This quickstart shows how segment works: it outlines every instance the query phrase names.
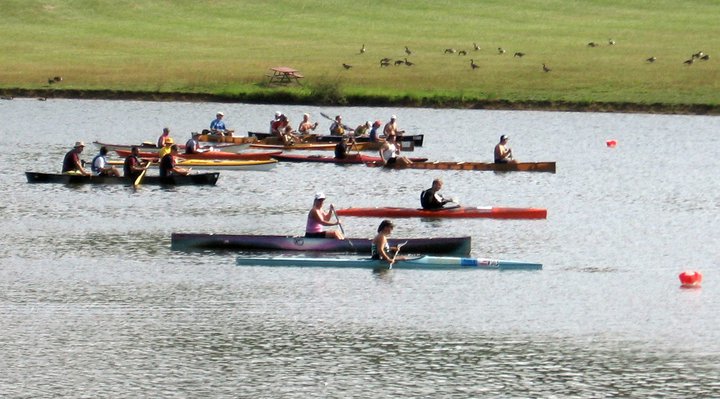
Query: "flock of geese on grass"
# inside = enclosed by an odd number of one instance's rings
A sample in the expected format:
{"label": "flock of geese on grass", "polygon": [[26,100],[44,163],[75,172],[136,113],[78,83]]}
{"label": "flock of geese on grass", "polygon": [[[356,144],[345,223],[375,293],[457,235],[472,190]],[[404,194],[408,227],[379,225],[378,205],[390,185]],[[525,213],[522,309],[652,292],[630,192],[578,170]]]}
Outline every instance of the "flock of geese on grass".
{"label": "flock of geese on grass", "polygon": [[[416,65],[406,57],[395,60],[385,57],[380,60],[379,67],[388,67],[391,65],[397,66],[402,65],[411,66]],[[684,65],[692,65],[696,60],[707,61],[710,59],[710,55],[699,51],[691,56],[688,60],[684,61]],[[456,54],[460,56],[468,56],[468,50],[451,48],[445,48],[442,54]],[[474,70],[480,67],[473,59],[470,59],[470,68]],[[586,45],[591,48],[602,47],[598,42],[590,42]],[[505,55],[507,52],[503,47],[497,47],[497,55]],[[553,70],[544,63],[542,63],[542,71],[546,73]],[[525,56],[526,52],[514,52],[513,57],[521,58]],[[366,53],[367,49],[364,43],[357,54],[361,55]],[[654,63],[657,59],[654,55],[644,60],[648,63]],[[342,63],[343,68],[346,70],[353,68],[352,64]],[[480,51],[481,47],[477,43],[473,43],[473,51]],[[607,46],[614,46],[617,42],[612,39],[608,39]],[[405,45],[405,52],[407,56],[413,55],[411,50]]]}

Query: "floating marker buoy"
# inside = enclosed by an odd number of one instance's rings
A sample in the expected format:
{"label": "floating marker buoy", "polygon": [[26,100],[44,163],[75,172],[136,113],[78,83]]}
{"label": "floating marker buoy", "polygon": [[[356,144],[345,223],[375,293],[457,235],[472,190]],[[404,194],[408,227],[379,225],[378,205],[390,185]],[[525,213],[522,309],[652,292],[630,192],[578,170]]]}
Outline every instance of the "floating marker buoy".
{"label": "floating marker buoy", "polygon": [[615,140],[607,140],[606,143],[607,147],[613,148],[617,145],[617,141]]}
{"label": "floating marker buoy", "polygon": [[702,281],[702,273],[695,271],[684,271],[678,275],[681,282],[681,288],[699,288]]}

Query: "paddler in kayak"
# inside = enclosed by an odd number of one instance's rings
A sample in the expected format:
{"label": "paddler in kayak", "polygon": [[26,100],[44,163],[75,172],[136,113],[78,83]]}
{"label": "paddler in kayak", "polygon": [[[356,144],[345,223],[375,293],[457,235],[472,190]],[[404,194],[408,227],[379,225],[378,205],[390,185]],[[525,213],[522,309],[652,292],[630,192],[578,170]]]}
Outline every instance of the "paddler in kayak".
{"label": "paddler in kayak", "polygon": [[396,138],[394,134],[387,137],[379,150],[379,154],[383,162],[385,167],[392,168],[397,167],[402,168],[412,164],[412,161],[406,157],[400,155],[400,151],[399,147],[396,143]]}
{"label": "paddler in kayak", "polygon": [[333,230],[324,231],[322,226],[331,226],[340,225],[340,220],[335,216],[336,220],[334,223],[330,221],[334,213],[333,210],[334,208],[332,204],[330,211],[324,212],[322,208],[326,197],[323,192],[319,192],[315,195],[312,209],[309,211],[307,219],[305,237],[310,238],[332,238],[341,240],[345,238],[341,231]]}
{"label": "paddler in kayak", "polygon": [[391,115],[391,119],[388,122],[384,127],[383,132],[385,136],[385,137],[389,137],[391,135],[400,136],[404,133],[406,132],[399,130],[398,131],[397,122],[397,116],[395,115]]}
{"label": "paddler in kayak", "polygon": [[174,144],[174,140],[170,137],[169,137],[164,141],[164,145],[158,152],[158,160],[161,160],[163,157],[171,152],[171,148]]}
{"label": "paddler in kayak", "polygon": [[170,130],[168,127],[164,127],[161,135],[158,139],[157,142],[157,146],[158,148],[162,148],[166,145],[165,144],[168,139],[172,140],[170,136]]}
{"label": "paddler in kayak", "polygon": [[371,142],[375,142],[379,141],[379,138],[378,131],[382,125],[382,123],[379,119],[372,124],[372,127],[369,133],[369,137]]}
{"label": "paddler in kayak", "polygon": [[225,124],[223,120],[225,114],[221,111],[216,112],[216,118],[210,124],[210,129],[213,134],[229,136],[233,135],[234,130],[227,129]]}
{"label": "paddler in kayak", "polygon": [[85,176],[90,176],[91,172],[87,171],[82,165],[82,163],[80,159],[80,155],[84,149],[84,144],[82,141],[78,141],[70,151],[64,157],[62,169],[62,173],[77,174],[77,173],[81,174]]}
{"label": "paddler in kayak", "polygon": [[360,125],[355,129],[354,134],[355,137],[368,137],[371,126],[371,122],[370,121],[366,121],[366,122]]}
{"label": "paddler in kayak", "polygon": [[298,128],[298,132],[303,136],[306,136],[312,134],[318,126],[318,122],[314,122],[314,123],[310,121],[310,114],[304,112],[303,119]]}
{"label": "paddler in kayak", "polygon": [[191,132],[191,138],[186,142],[185,149],[185,154],[193,154],[206,152],[214,150],[213,148],[208,146],[201,146],[198,140],[201,133],[197,132]]}
{"label": "paddler in kayak", "polygon": [[124,177],[135,179],[140,175],[150,161],[146,161],[145,165],[139,156],[139,148],[136,146],[131,146],[131,154],[125,159],[123,169],[124,173]]}
{"label": "paddler in kayak", "polygon": [[176,161],[176,157],[178,153],[178,146],[173,144],[170,149],[170,153],[165,155],[161,158],[159,168],[159,173],[160,177],[166,177],[174,175],[187,175],[190,173],[190,169],[187,169],[177,166]]}
{"label": "paddler in kayak", "polygon": [[346,125],[342,124],[342,118],[340,115],[336,115],[334,122],[331,125],[329,129],[331,135],[338,136],[342,136],[348,133],[353,132],[353,129]]}
{"label": "paddler in kayak", "polygon": [[392,232],[394,228],[394,224],[389,220],[385,219],[380,224],[377,230],[378,234],[373,239],[371,243],[371,258],[377,260],[383,260],[392,264],[396,261],[406,259],[406,257],[400,256],[391,256],[391,253],[397,254],[399,248],[395,247],[390,247],[388,243],[387,238]]}
{"label": "paddler in kayak", "polygon": [[433,180],[431,188],[422,191],[420,198],[422,208],[429,210],[435,210],[444,208],[447,203],[456,202],[451,199],[445,199],[439,192],[443,186],[443,181],[438,178]]}
{"label": "paddler in kayak", "polygon": [[355,154],[348,154],[348,150],[355,147],[355,141],[354,137],[343,136],[340,142],[336,145],[334,150],[336,159],[346,159],[357,155]]}
{"label": "paddler in kayak", "polygon": [[512,151],[507,144],[509,137],[506,135],[501,135],[499,143],[495,146],[494,153],[494,163],[498,164],[503,163],[517,163],[513,158]]}
{"label": "paddler in kayak", "polygon": [[106,147],[102,146],[99,151],[99,154],[94,157],[91,163],[91,169],[94,175],[99,176],[120,176],[120,173],[118,169],[108,163],[107,155],[108,151]]}

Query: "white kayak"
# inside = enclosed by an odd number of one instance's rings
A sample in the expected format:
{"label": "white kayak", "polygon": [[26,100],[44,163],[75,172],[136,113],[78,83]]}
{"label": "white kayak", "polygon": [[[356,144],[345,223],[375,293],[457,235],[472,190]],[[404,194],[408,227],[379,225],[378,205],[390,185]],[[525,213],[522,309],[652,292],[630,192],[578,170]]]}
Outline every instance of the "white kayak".
{"label": "white kayak", "polygon": [[[530,262],[474,258],[425,256],[410,257],[405,260],[396,261],[392,266],[393,269],[445,270],[460,269],[514,270],[542,270],[542,264]],[[237,265],[248,266],[309,267],[355,268],[386,269],[390,266],[388,262],[366,258],[324,258],[302,257],[287,257],[283,256],[271,257],[255,257],[239,256],[236,261]]]}

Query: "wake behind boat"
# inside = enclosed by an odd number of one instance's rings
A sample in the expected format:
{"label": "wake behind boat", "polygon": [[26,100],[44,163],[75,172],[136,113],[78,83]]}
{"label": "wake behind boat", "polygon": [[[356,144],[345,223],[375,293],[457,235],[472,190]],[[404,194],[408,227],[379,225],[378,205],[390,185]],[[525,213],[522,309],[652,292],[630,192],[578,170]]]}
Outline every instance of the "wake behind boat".
{"label": "wake behind boat", "polygon": [[[310,238],[299,236],[262,235],[207,234],[196,233],[173,233],[171,237],[171,247],[175,250],[207,249],[220,250],[275,251],[343,252],[370,253],[372,240],[367,238],[348,238],[341,240],[330,238]],[[389,245],[394,246],[407,242],[402,248],[404,253],[468,256],[471,248],[471,236],[463,237],[449,237],[402,239],[388,239]]]}
{"label": "wake behind boat", "polygon": [[[466,269],[501,270],[541,270],[543,264],[518,261],[475,258],[420,256],[397,261],[393,264],[392,269],[441,270]],[[389,264],[384,261],[367,258],[317,258],[295,257],[255,257],[239,256],[236,260],[236,265],[247,266],[305,267],[355,268],[380,269],[389,269]]]}
{"label": "wake behind boat", "polygon": [[547,210],[543,208],[523,208],[501,207],[462,207],[446,208],[434,210],[430,210],[419,208],[387,207],[365,207],[336,209],[337,216],[360,217],[376,217],[399,218],[421,217],[424,218],[482,218],[505,219],[547,219]]}
{"label": "wake behind boat", "polygon": [[[26,172],[26,176],[28,183],[45,183],[68,184],[72,185],[77,184],[108,184],[133,185],[135,181],[135,177],[100,176],[73,174],[63,174],[32,172]],[[164,177],[156,176],[143,176],[142,185],[215,185],[219,177],[219,173],[202,173],[204,174],[175,175]]]}

